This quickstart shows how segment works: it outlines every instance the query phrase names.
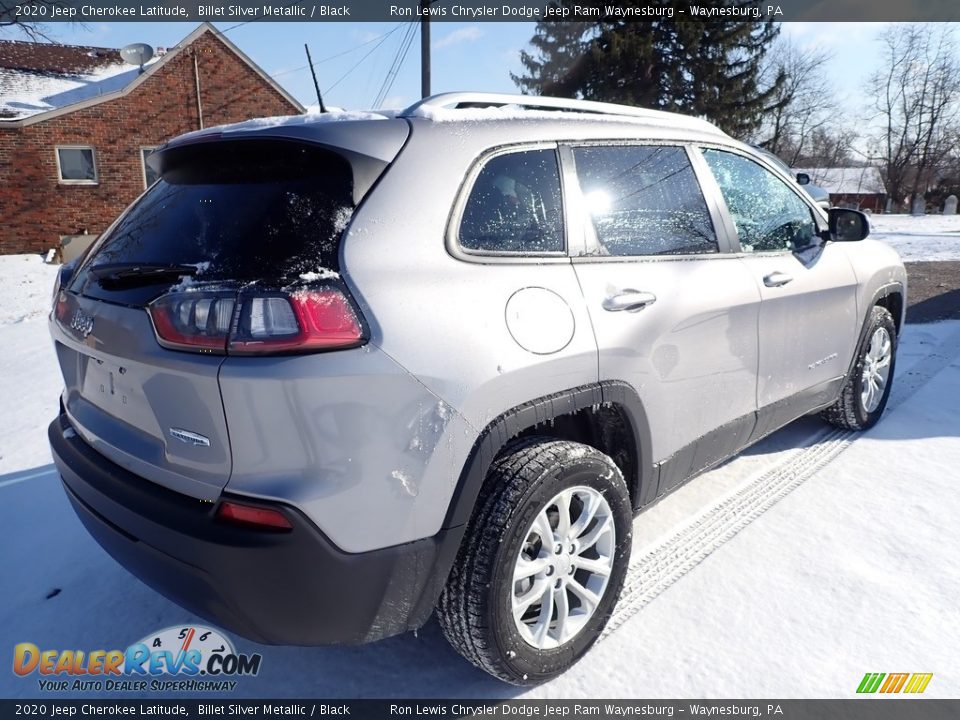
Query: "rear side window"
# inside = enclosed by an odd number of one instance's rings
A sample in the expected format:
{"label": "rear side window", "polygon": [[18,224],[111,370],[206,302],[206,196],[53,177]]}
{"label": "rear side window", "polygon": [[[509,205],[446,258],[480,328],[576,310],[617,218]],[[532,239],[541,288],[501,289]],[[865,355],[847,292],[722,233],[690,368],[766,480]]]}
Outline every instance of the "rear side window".
{"label": "rear side window", "polygon": [[83,271],[107,264],[200,265],[198,279],[239,281],[296,279],[300,274],[328,270],[339,271],[338,256],[340,237],[352,214],[352,173],[348,162],[332,152],[291,142],[249,140],[194,145],[168,151],[162,176],[104,239]]}
{"label": "rear side window", "polygon": [[603,253],[616,256],[633,256],[717,253],[718,244],[708,209],[685,150],[679,147],[663,146],[600,146],[573,148],[579,183]]}
{"label": "rear side window", "polygon": [[547,254],[564,252],[564,240],[560,178],[556,154],[554,149],[538,149],[499,155],[489,160],[478,175],[468,197],[459,228],[459,244],[465,250],[483,253]]}

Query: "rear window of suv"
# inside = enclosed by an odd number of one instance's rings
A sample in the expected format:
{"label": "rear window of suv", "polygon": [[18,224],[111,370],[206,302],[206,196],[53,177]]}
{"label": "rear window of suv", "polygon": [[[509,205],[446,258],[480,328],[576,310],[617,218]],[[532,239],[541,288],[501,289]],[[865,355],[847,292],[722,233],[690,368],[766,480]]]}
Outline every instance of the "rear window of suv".
{"label": "rear window of suv", "polygon": [[[262,279],[296,279],[300,274],[339,269],[338,256],[340,237],[352,214],[352,171],[348,162],[333,152],[293,142],[251,140],[198,144],[168,151],[162,178],[143,195],[96,248],[82,272],[107,264],[197,265],[199,269],[197,279],[245,282]],[[88,295],[94,283],[88,283],[84,291]]]}

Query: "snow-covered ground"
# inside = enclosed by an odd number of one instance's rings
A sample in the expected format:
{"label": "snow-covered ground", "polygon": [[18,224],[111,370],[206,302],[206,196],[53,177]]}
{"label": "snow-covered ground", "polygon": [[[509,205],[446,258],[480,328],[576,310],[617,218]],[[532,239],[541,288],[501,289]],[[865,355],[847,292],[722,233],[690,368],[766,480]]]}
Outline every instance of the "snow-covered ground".
{"label": "snow-covered ground", "polygon": [[917,217],[908,215],[886,215],[878,214],[870,216],[871,230],[871,238],[885,241],[894,247],[906,261],[927,261],[960,260],[960,215],[929,215]]}
{"label": "snow-covered ground", "polygon": [[[0,342],[4,343],[4,351],[0,355],[0,415],[4,420],[4,427],[0,432],[0,484],[8,473],[50,463],[50,454],[42,441],[51,418],[56,415],[62,382],[50,338],[46,333],[45,320],[52,303],[52,290],[57,267],[45,264],[39,255],[0,256]],[[5,499],[0,496],[0,507],[6,506]],[[0,578],[4,563],[0,560]]]}
{"label": "snow-covered ground", "polygon": [[[960,624],[956,623],[960,581],[960,492],[960,321],[907,327],[903,335],[891,405],[880,424],[861,436],[829,429],[813,418],[800,420],[644,512],[635,522],[633,561],[625,590],[606,636],[575,669],[541,687],[522,690],[503,685],[462,661],[446,644],[433,621],[420,632],[361,647],[296,648],[260,646],[235,637],[239,651],[263,653],[260,676],[239,681],[237,696],[446,697],[851,697],[865,672],[933,672],[926,697],[960,696]],[[0,653],[11,653],[14,643],[33,642],[42,648],[119,649],[161,628],[196,620],[132,578],[91,540],[71,510],[50,464],[44,429],[55,413],[61,381],[44,323],[55,269],[33,256],[0,257],[0,368],[0,509]],[[946,235],[960,230],[957,218],[875,218],[875,228],[911,252],[910,228],[945,245]],[[36,675],[22,678],[0,670],[0,697],[39,696]]]}

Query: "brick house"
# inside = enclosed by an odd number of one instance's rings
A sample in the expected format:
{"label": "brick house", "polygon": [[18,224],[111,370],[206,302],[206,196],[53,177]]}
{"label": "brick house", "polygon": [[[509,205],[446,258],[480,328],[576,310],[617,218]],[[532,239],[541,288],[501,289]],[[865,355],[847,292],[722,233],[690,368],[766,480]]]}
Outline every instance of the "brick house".
{"label": "brick house", "polygon": [[154,180],[144,162],[145,154],[172,136],[204,127],[261,117],[304,113],[304,107],[212,26],[205,22],[176,46],[148,63],[141,74],[139,68],[124,64],[115,49],[0,41],[0,254],[46,251],[59,246],[64,236],[97,235]]}

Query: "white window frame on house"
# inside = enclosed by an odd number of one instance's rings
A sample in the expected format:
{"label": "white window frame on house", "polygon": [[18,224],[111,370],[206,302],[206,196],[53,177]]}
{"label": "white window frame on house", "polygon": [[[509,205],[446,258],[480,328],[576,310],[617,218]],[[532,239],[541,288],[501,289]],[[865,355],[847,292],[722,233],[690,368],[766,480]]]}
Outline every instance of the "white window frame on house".
{"label": "white window frame on house", "polygon": [[147,171],[146,158],[148,151],[151,152],[155,151],[160,145],[155,145],[153,146],[140,146],[140,159],[142,172],[142,176],[145,189],[150,187],[147,177]]}
{"label": "white window frame on house", "polygon": [[[97,153],[96,149],[92,146],[86,145],[57,145],[55,148],[55,154],[57,169],[58,181],[60,184],[79,185],[99,185],[99,175]],[[61,165],[60,154],[60,150],[90,150],[92,156],[94,177],[91,179],[64,179]]]}

